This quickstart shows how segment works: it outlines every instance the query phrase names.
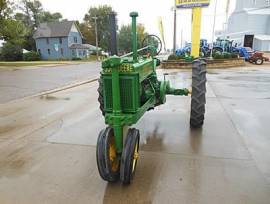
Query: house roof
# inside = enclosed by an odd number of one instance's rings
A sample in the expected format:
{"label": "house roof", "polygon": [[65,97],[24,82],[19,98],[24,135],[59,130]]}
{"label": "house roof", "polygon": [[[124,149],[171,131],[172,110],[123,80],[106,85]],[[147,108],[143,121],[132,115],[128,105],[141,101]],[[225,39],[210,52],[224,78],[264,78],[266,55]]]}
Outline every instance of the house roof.
{"label": "house roof", "polygon": [[76,26],[75,22],[73,21],[61,21],[63,22],[59,22],[41,23],[40,25],[35,32],[33,36],[34,39],[40,38],[55,37],[64,37],[68,36],[73,24]]}
{"label": "house roof", "polygon": [[69,48],[74,49],[89,49],[87,45],[88,44],[82,44],[74,43],[70,45]]}
{"label": "house roof", "polygon": [[263,41],[270,41],[270,35],[265,35],[259,34],[261,35],[255,35],[255,38]]}
{"label": "house roof", "polygon": [[[72,49],[87,49],[93,51],[97,50],[96,49],[96,46],[95,46],[88,44],[83,44],[73,43],[75,44],[71,44],[69,47]],[[99,48],[98,46],[98,50],[101,50],[100,46]]]}

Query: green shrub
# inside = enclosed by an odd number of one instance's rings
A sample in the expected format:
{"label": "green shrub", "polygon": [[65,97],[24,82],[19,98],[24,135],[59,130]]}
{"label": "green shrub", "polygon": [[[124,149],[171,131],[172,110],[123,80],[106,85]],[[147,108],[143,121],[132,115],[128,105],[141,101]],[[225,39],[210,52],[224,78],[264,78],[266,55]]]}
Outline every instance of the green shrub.
{"label": "green shrub", "polygon": [[31,52],[25,53],[23,55],[23,60],[26,61],[39,61],[40,60],[40,56],[38,52],[33,51],[29,51]]}
{"label": "green shrub", "polygon": [[231,53],[225,52],[223,54],[224,59],[228,59],[232,58]]}
{"label": "green shrub", "polygon": [[180,56],[173,54],[169,56],[168,59],[169,60],[178,60],[183,59],[186,57],[184,56]]}
{"label": "green shrub", "polygon": [[237,53],[232,53],[231,56],[233,58],[239,58],[239,54]]}
{"label": "green shrub", "polygon": [[169,60],[176,60],[177,58],[177,56],[173,54],[169,56],[168,59]]}
{"label": "green shrub", "polygon": [[3,45],[1,52],[1,59],[4,61],[18,61],[22,60],[23,54],[22,48],[20,46],[12,44],[13,43],[7,42]]}
{"label": "green shrub", "polygon": [[73,61],[77,61],[82,60],[81,58],[77,57],[73,57],[72,59]]}
{"label": "green shrub", "polygon": [[218,53],[214,53],[213,56],[214,59],[223,59],[224,58],[223,54],[216,52]]}

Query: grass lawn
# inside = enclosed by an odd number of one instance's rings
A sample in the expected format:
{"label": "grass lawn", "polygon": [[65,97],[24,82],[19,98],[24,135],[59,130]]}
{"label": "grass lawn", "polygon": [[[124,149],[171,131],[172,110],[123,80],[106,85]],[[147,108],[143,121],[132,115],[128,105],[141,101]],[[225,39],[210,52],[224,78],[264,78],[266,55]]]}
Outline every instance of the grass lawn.
{"label": "grass lawn", "polygon": [[0,68],[10,68],[15,67],[21,68],[26,67],[37,66],[44,65],[44,66],[48,65],[53,65],[70,64],[84,63],[87,62],[93,61],[97,58],[89,58],[91,59],[86,59],[75,61],[28,61],[16,61],[14,62],[0,61]]}
{"label": "grass lawn", "polygon": [[70,64],[74,62],[70,61],[35,61],[23,62],[20,61],[16,62],[0,62],[0,67],[21,67],[30,66],[45,65],[62,64]]}

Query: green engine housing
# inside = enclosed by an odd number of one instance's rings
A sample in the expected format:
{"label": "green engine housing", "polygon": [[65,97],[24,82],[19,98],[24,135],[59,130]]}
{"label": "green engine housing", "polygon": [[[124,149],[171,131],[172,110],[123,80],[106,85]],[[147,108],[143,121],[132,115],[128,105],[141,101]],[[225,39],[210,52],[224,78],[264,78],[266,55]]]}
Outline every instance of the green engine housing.
{"label": "green engine housing", "polygon": [[[165,94],[160,93],[161,91],[160,87],[161,83],[157,79],[155,68],[156,68],[156,60],[151,58],[145,58],[135,63],[133,63],[131,58],[121,59],[121,64],[119,67],[120,98],[121,109],[123,114],[135,114],[149,99],[154,98],[152,106],[153,107],[158,104],[165,102]],[[105,113],[112,113],[113,109],[112,74],[112,69],[110,66],[109,60],[103,62],[102,67],[101,79],[103,86],[104,108]]]}

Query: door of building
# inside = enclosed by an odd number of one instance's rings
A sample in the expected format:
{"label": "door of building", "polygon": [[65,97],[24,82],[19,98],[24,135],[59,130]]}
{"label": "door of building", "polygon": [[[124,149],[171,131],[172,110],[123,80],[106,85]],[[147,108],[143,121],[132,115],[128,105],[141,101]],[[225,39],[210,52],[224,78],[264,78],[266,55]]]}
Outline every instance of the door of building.
{"label": "door of building", "polygon": [[244,47],[248,47],[253,48],[253,45],[254,35],[245,35],[244,42]]}

